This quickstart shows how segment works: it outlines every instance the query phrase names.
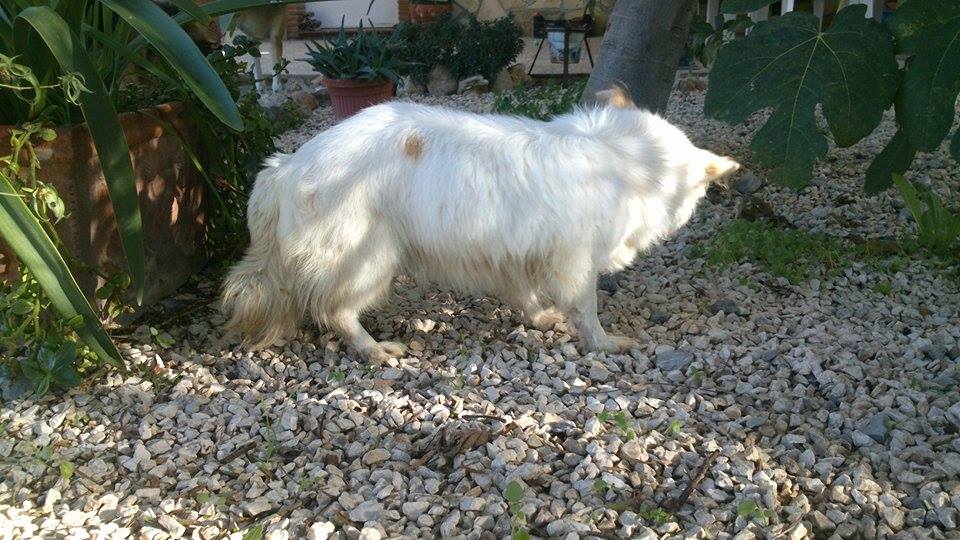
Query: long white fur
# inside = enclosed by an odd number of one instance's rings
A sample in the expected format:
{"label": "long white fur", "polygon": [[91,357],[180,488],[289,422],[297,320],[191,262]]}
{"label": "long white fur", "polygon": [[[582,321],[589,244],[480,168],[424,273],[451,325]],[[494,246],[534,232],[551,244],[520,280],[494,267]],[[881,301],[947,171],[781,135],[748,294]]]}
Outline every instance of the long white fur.
{"label": "long white fur", "polygon": [[596,314],[596,280],[598,273],[622,270],[638,253],[677,229],[689,219],[709,182],[737,170],[736,162],[694,147],[680,130],[654,114],[634,108],[621,91],[607,93],[608,105],[576,111],[547,122],[497,115],[484,115],[398,102],[371,107],[313,138],[292,155],[275,155],[259,175],[250,199],[248,217],[252,243],[244,259],[233,268],[224,285],[223,306],[231,317],[228,328],[243,333],[254,346],[267,345],[295,333],[304,315],[338,332],[364,356],[378,361],[404,352],[401,344],[377,342],[361,327],[357,316],[386,298],[394,276],[401,272],[457,289],[495,294],[521,309],[534,325],[549,326],[562,314],[572,319],[587,349],[617,352],[637,346],[636,340],[604,333]]}

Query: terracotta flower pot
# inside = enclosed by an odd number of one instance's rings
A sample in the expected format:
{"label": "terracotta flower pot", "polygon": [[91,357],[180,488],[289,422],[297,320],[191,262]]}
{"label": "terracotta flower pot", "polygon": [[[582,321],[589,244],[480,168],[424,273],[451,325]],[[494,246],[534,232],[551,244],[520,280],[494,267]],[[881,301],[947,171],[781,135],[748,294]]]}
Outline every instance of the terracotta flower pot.
{"label": "terracotta flower pot", "polygon": [[352,115],[366,107],[389,101],[393,95],[393,82],[384,78],[371,80],[351,79],[333,79],[323,76],[323,83],[327,88],[336,119],[340,121]]}
{"label": "terracotta flower pot", "polygon": [[431,3],[427,4],[411,3],[409,7],[410,20],[416,23],[426,24],[433,23],[444,14],[452,13],[452,2],[436,4]]}
{"label": "terracotta flower pot", "polygon": [[[196,147],[198,139],[193,120],[184,115],[184,104],[174,103],[138,112],[121,114],[120,121],[130,149],[139,197],[146,255],[146,284],[144,307],[168,296],[202,265],[205,259],[202,249],[206,225],[204,205],[205,184],[177,140],[177,136],[145,112],[150,113],[170,124],[191,147]],[[127,268],[105,180],[86,124],[56,128],[57,138],[51,143],[35,144],[40,163],[39,178],[54,186],[65,203],[68,214],[57,226],[57,231],[72,258],[109,274]],[[17,262],[13,252],[0,237],[0,279],[14,279],[17,275]],[[76,272],[77,282],[90,300],[103,280],[92,273]],[[0,126],[0,156],[9,152],[10,126]]]}

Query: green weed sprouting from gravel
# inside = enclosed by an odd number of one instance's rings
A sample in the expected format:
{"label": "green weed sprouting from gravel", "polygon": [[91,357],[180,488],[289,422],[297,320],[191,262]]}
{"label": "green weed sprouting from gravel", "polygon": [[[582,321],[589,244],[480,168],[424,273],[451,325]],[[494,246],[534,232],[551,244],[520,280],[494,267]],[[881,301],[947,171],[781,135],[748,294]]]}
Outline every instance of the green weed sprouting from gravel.
{"label": "green weed sprouting from gravel", "polygon": [[530,540],[529,533],[525,530],[526,520],[526,514],[522,511],[523,489],[517,481],[511,481],[508,485],[504,492],[504,498],[508,504],[508,506],[511,516],[511,540]]}
{"label": "green weed sprouting from gravel", "polygon": [[796,284],[814,275],[816,269],[825,269],[827,274],[851,264],[854,247],[841,240],[822,235],[813,234],[798,230],[785,230],[768,223],[738,219],[733,221],[714,238],[705,254],[709,265],[729,265],[745,260],[754,261],[771,274],[786,278],[791,284]]}
{"label": "green weed sprouting from gravel", "polygon": [[764,508],[754,501],[752,500],[745,500],[738,505],[737,510],[738,516],[747,520],[755,520],[761,524],[766,524],[772,515],[772,511]]}
{"label": "green weed sprouting from gravel", "polygon": [[622,411],[618,411],[612,414],[607,411],[603,411],[598,414],[597,419],[602,423],[611,422],[615,424],[627,441],[629,441],[636,438],[636,431],[630,427],[629,422],[626,416]]}
{"label": "green weed sprouting from gravel", "polygon": [[662,508],[658,507],[645,506],[641,506],[638,512],[639,516],[646,521],[656,526],[662,525],[674,520],[674,516]]}

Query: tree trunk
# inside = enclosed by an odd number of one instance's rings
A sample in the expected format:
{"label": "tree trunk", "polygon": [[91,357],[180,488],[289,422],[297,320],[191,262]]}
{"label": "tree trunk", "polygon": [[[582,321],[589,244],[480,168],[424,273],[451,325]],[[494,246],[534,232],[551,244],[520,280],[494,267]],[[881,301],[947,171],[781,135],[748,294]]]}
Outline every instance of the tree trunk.
{"label": "tree trunk", "polygon": [[625,85],[637,106],[659,112],[665,111],[680,59],[684,51],[697,0],[618,0],[611,15],[609,25],[602,42],[599,61],[589,79],[583,97],[584,103],[593,103],[597,92],[608,89],[618,82]]}

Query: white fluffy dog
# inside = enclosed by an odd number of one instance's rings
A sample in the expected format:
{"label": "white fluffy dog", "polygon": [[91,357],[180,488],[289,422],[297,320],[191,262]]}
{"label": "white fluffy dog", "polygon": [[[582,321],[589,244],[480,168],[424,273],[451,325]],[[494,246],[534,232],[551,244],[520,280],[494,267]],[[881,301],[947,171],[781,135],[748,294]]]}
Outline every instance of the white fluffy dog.
{"label": "white fluffy dog", "polygon": [[638,346],[634,339],[605,333],[597,317],[596,279],[599,273],[619,271],[631,263],[636,253],[684,225],[707,190],[708,184],[740,168],[736,162],[695,147],[681,131],[656,115],[636,108],[624,90],[616,88],[601,94],[602,106],[573,112],[548,122],[497,115],[483,115],[399,102],[371,107],[313,138],[292,155],[279,155],[269,160],[257,179],[249,203],[250,248],[226,279],[222,296],[230,330],[242,332],[253,346],[264,346],[295,333],[304,315],[340,334],[367,359],[378,361],[403,354],[404,346],[394,342],[376,342],[359,323],[359,314],[385,299],[398,272],[463,290],[496,294],[520,308],[533,326],[552,326],[564,314],[576,325],[581,341],[588,350],[622,352]]}

